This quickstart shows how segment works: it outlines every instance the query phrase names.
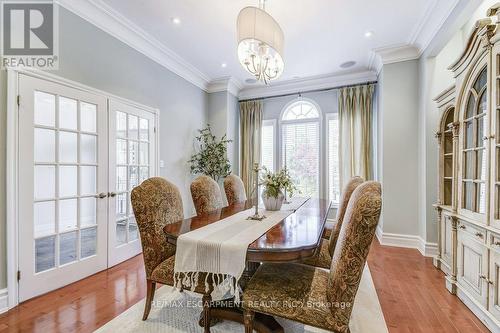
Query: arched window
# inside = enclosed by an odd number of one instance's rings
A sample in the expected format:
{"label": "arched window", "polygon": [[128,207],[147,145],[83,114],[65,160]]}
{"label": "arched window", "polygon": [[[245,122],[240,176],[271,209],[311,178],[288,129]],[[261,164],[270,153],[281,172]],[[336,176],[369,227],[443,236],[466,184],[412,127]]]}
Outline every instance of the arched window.
{"label": "arched window", "polygon": [[287,167],[302,196],[320,197],[320,191],[320,110],[312,101],[301,99],[286,106],[282,113],[280,121],[282,136],[282,165]]}
{"label": "arched window", "polygon": [[282,117],[282,121],[288,121],[306,119],[312,119],[319,118],[319,112],[315,105],[310,102],[306,101],[298,101],[288,106],[285,111]]}

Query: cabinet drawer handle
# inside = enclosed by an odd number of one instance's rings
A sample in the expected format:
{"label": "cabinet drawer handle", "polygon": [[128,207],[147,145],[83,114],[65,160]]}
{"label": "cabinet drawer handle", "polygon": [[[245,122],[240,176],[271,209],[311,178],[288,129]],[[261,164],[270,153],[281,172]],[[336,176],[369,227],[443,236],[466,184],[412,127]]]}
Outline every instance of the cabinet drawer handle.
{"label": "cabinet drawer handle", "polygon": [[466,228],[465,225],[460,225],[459,228],[463,230],[467,229]]}
{"label": "cabinet drawer handle", "polygon": [[483,234],[479,232],[478,231],[475,235],[480,238],[483,238]]}
{"label": "cabinet drawer handle", "polygon": [[492,284],[493,286],[494,282],[490,280],[484,275],[480,275],[479,277],[489,284]]}

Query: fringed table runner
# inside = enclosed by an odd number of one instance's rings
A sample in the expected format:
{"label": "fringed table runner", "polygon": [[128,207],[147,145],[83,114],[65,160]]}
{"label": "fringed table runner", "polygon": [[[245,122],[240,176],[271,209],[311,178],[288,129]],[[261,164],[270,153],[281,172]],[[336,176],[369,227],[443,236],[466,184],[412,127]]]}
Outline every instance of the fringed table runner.
{"label": "fringed table runner", "polygon": [[243,211],[201,228],[181,235],[177,240],[174,274],[175,285],[177,289],[184,288],[193,290],[199,283],[198,278],[200,273],[207,273],[204,283],[207,293],[210,288],[210,284],[213,284],[214,289],[219,287],[229,291],[232,296],[239,302],[239,291],[238,282],[241,277],[246,265],[246,257],[248,246],[274,226],[301,207],[309,198],[291,198],[291,203],[283,205],[280,211],[268,211],[262,210],[258,212],[266,216],[263,221],[247,220],[249,216],[253,215],[255,208]]}

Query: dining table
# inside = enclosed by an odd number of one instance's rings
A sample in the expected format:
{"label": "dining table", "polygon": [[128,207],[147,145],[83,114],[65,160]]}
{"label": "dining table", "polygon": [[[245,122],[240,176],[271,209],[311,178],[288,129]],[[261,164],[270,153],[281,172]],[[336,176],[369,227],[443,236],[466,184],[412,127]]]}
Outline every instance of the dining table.
{"label": "dining table", "polygon": [[[281,220],[249,245],[246,256],[246,267],[240,282],[240,287],[244,290],[246,284],[261,264],[266,263],[279,263],[300,262],[315,255],[320,248],[322,236],[330,207],[330,201],[316,198],[310,198],[289,215]],[[250,199],[243,202],[236,203],[214,211],[182,220],[165,226],[163,229],[167,242],[175,245],[178,237],[183,234],[199,229],[211,224],[216,223],[230,216],[254,207],[254,200]],[[239,305],[229,302],[214,302],[210,310],[210,324],[214,325],[221,320],[230,320],[243,323],[243,312]],[[274,333],[283,332],[283,328],[273,317],[262,314],[256,314],[254,321],[254,328],[257,332],[266,333]],[[199,325],[203,325],[203,317],[201,316]]]}

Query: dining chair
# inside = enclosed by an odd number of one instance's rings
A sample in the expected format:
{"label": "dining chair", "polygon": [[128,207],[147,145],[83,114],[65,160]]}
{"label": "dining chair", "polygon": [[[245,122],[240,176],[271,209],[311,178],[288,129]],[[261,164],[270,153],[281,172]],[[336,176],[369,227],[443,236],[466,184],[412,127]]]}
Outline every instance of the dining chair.
{"label": "dining chair", "polygon": [[342,225],[329,271],[323,269],[297,263],[275,264],[262,264],[249,281],[243,294],[243,301],[245,333],[253,333],[253,320],[255,312],[277,316],[335,332],[349,333],[349,321],[362,274],[379,219],[382,204],[380,182],[368,181],[358,186],[353,193],[346,210],[345,221]]}
{"label": "dining chair", "polygon": [[314,256],[303,261],[304,264],[329,269],[330,267],[332,258],[337,241],[344,219],[344,218],[349,201],[355,189],[364,182],[363,177],[355,176],[348,181],[343,190],[340,199],[340,204],[337,213],[337,217],[328,240],[322,239],[320,246]]}
{"label": "dining chair", "polygon": [[226,195],[227,200],[229,205],[239,202],[243,202],[247,200],[246,192],[244,186],[243,182],[239,176],[232,174],[224,178],[224,188]]}
{"label": "dining chair", "polygon": [[210,177],[205,175],[202,175],[195,179],[192,183],[190,187],[192,197],[196,212],[197,215],[202,215],[214,211],[223,207],[222,195],[219,186],[217,182]]}
{"label": "dining chair", "polygon": [[[142,320],[146,320],[150,312],[156,288],[157,283],[165,285],[174,286],[175,246],[167,242],[163,230],[164,225],[183,220],[183,204],[178,188],[173,184],[163,178],[155,177],[146,180],[140,185],[133,189],[131,195],[131,202],[138,226],[142,245],[147,285],[147,294],[144,312]],[[194,291],[203,295],[204,318],[209,318],[209,308],[211,285],[209,292],[205,292],[205,275],[199,277],[199,282]],[[209,325],[209,320],[205,320],[205,326]]]}

